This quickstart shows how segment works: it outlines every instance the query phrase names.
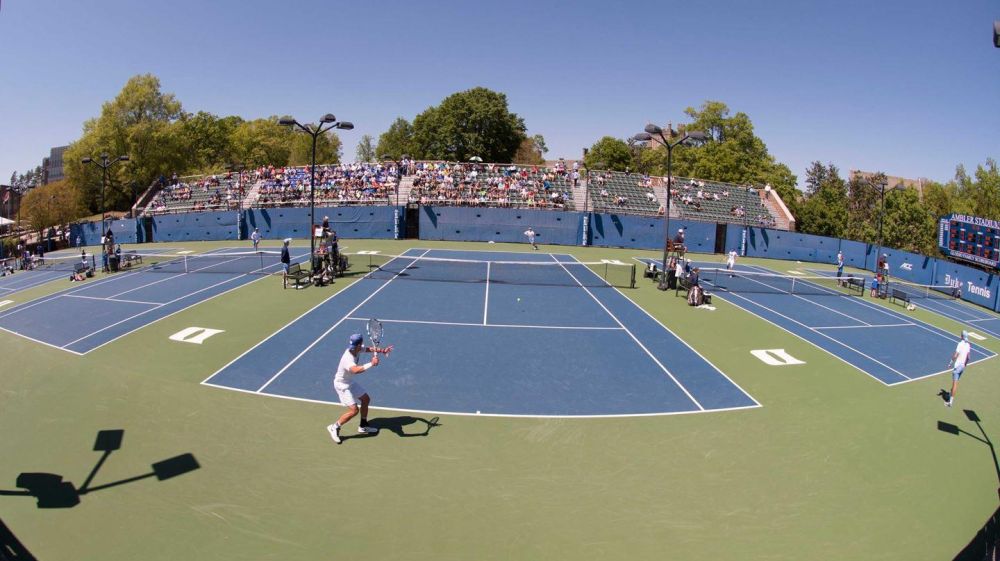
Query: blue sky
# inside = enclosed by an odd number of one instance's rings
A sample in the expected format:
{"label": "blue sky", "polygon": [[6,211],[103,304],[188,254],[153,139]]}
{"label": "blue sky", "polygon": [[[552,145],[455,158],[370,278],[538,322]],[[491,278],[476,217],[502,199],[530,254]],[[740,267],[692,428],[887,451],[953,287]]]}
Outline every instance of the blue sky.
{"label": "blue sky", "polygon": [[1000,1],[800,1],[626,2],[457,2],[294,0],[279,2],[219,0],[97,0],[2,0],[0,15],[0,182],[39,164],[50,148],[79,138],[85,120],[99,115],[102,103],[115,97],[130,76],[150,72],[193,113],[200,110],[250,119],[286,113],[308,122],[329,111],[357,127],[342,134],[347,160],[364,133],[377,138],[397,116],[412,117],[454,92],[482,85],[507,94],[511,110],[524,118],[530,134],[543,134],[550,148],[547,158],[574,158],[602,136],[629,137],[649,122],[684,121],[683,109],[715,99],[749,115],[772,154],[801,178],[810,161],[832,162],[842,169],[882,170],[892,175],[949,180],[960,162],[971,169],[1000,152],[1000,50],[992,47],[992,22],[1000,17]]}

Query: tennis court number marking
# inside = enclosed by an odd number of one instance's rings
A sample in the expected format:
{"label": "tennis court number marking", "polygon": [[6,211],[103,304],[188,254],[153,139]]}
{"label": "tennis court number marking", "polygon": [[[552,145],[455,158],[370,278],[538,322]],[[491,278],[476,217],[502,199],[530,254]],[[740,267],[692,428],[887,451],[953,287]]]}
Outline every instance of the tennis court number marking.
{"label": "tennis court number marking", "polygon": [[760,360],[765,363],[772,366],[779,366],[805,364],[805,362],[797,359],[789,354],[783,349],[768,349],[764,350],[752,350],[751,353]]}
{"label": "tennis court number marking", "polygon": [[[979,341],[983,341],[987,338],[975,332],[971,331],[969,331],[969,337],[975,339]],[[0,302],[0,306],[1,306],[5,303],[1,302]]]}
{"label": "tennis court number marking", "polygon": [[225,332],[224,330],[196,327],[189,327],[170,336],[169,339],[174,341],[197,344],[202,344],[208,338],[219,333]]}
{"label": "tennis court number marking", "polygon": [[623,265],[626,264],[619,260],[615,259],[601,259],[601,263],[611,264],[618,265]]}
{"label": "tennis court number marking", "polygon": [[379,251],[373,250],[367,250],[363,251],[358,251],[357,254],[360,255],[376,255],[380,253]]}
{"label": "tennis court number marking", "polygon": [[2,307],[13,303],[15,301],[11,300],[2,300],[4,301],[0,301],[0,307]]}

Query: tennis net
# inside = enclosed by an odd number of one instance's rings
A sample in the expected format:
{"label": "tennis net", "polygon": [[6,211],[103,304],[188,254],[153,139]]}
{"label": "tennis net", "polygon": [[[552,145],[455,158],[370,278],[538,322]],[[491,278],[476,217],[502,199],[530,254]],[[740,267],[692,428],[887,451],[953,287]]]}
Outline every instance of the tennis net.
{"label": "tennis net", "polygon": [[[122,252],[120,269],[136,269],[144,272],[175,273],[264,274],[282,273],[280,252],[269,251],[247,252],[214,253],[181,255],[171,254],[145,254],[134,252]],[[291,260],[295,262],[308,258],[304,256]]]}
{"label": "tennis net", "polygon": [[463,283],[487,283],[521,285],[635,288],[635,264],[616,262],[494,261],[356,253],[347,254],[350,274],[364,274],[366,278],[381,280],[409,280]]}
{"label": "tennis net", "polygon": [[96,257],[92,254],[81,254],[79,255],[55,256],[45,256],[43,257],[33,256],[30,261],[29,269],[38,270],[65,271],[75,271],[79,265],[83,264],[92,269],[96,269]]}
{"label": "tennis net", "polygon": [[863,296],[866,281],[864,277],[845,276],[841,278],[822,276],[808,276],[762,273],[714,268],[700,269],[700,279],[704,289],[710,291],[714,290],[731,292],[808,295],[851,296]]}
{"label": "tennis net", "polygon": [[913,283],[905,281],[892,279],[886,285],[887,291],[891,294],[893,291],[905,293],[909,299],[919,299],[923,298],[934,299],[956,299],[958,292],[958,288],[946,285],[928,285]]}

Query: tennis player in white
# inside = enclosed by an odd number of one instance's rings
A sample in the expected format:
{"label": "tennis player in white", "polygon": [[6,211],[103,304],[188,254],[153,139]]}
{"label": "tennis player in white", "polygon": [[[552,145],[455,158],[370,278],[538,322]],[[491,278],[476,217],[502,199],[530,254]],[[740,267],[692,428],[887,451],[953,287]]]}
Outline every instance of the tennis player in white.
{"label": "tennis player in white", "polygon": [[528,239],[528,241],[532,246],[534,250],[539,250],[536,241],[536,234],[534,230],[530,227],[523,233]]}
{"label": "tennis player in white", "polygon": [[961,339],[957,345],[948,367],[953,367],[952,377],[953,381],[949,398],[945,405],[951,408],[957,389],[959,380],[966,366],[971,350],[971,346],[968,339],[968,331],[963,331]]}
{"label": "tennis player in white", "polygon": [[[375,435],[379,432],[377,428],[368,426],[367,420],[370,397],[361,384],[353,380],[356,376],[379,364],[378,353],[389,354],[393,346],[382,348],[364,346],[364,337],[360,334],[354,334],[350,336],[348,349],[344,352],[337,369],[334,380],[334,387],[342,405],[348,407],[347,411],[339,418],[337,422],[327,427],[333,441],[340,445],[342,441],[339,432],[341,427],[360,412],[361,416],[358,432],[362,434]],[[374,353],[371,361],[363,365],[359,364],[359,357],[362,352]]]}
{"label": "tennis player in white", "polygon": [[728,253],[727,258],[727,268],[730,272],[734,269],[737,255],[735,248]]}

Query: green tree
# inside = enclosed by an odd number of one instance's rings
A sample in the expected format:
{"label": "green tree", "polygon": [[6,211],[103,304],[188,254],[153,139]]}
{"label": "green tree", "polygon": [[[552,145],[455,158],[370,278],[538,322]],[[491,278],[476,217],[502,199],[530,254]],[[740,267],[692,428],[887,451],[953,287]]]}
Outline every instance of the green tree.
{"label": "green tree", "polygon": [[194,115],[188,114],[182,115],[178,123],[179,145],[189,156],[182,170],[187,173],[193,172],[208,173],[220,170],[225,164],[233,162],[231,140],[234,131],[243,122],[242,118],[234,116],[221,118],[210,113],[200,111]]}
{"label": "green tree", "polygon": [[526,128],[523,119],[509,111],[506,95],[480,87],[449,95],[439,106],[429,108],[415,118],[413,125],[414,156],[423,159],[437,159],[453,161],[466,161],[474,155],[490,162],[511,162],[526,134]]}
{"label": "green tree", "polygon": [[247,168],[268,165],[283,166],[288,164],[291,151],[291,143],[292,131],[278,124],[277,118],[273,117],[268,119],[258,119],[239,123],[233,131],[230,138],[231,150],[232,155],[235,160],[243,163]]}
{"label": "green tree", "polygon": [[44,237],[44,230],[60,225],[69,223],[79,218],[83,212],[81,191],[73,186],[65,179],[32,189],[23,197],[21,211],[33,229],[39,232],[40,237]]}
{"label": "green tree", "polygon": [[1000,171],[994,159],[988,158],[985,165],[979,164],[974,174],[974,180],[968,182],[963,194],[971,207],[970,211],[973,215],[996,220],[1000,219]]}
{"label": "green tree", "polygon": [[[727,105],[718,101],[707,101],[698,109],[690,107],[684,111],[692,121],[680,127],[682,132],[686,130],[704,132],[707,136],[706,140],[673,151],[673,175],[740,184],[764,185],[769,183],[794,212],[797,199],[796,177],[786,165],[779,162],[769,153],[763,140],[756,136],[752,122],[746,114],[741,112],[731,115]],[[659,146],[654,146],[652,153],[640,155],[642,163],[651,166],[651,173],[665,175],[667,151]]]}
{"label": "green tree", "polygon": [[954,183],[943,184],[935,182],[930,182],[923,187],[923,204],[929,215],[936,220],[953,212],[954,199],[956,195],[956,189]]}
{"label": "green tree", "polygon": [[877,240],[877,227],[880,208],[880,197],[878,185],[887,180],[884,173],[879,172],[868,177],[858,174],[853,176],[848,183],[848,210],[846,238],[874,244]]}
{"label": "green tree", "polygon": [[362,137],[357,146],[356,153],[356,160],[360,162],[374,162],[378,158],[373,137],[365,133]]}
{"label": "green tree", "polygon": [[628,143],[623,140],[614,138],[610,136],[605,136],[590,147],[585,158],[585,163],[588,170],[600,163],[600,169],[619,171],[630,170],[633,162],[633,153]]}
{"label": "green tree", "polygon": [[415,155],[413,140],[414,133],[413,127],[406,119],[399,117],[393,123],[388,130],[380,135],[376,150],[377,158],[389,157],[395,160],[401,160],[404,155]]}
{"label": "green tree", "polygon": [[888,191],[885,195],[885,215],[883,223],[883,233],[882,242],[884,246],[922,254],[932,254],[936,246],[936,222],[919,200],[919,195],[914,188],[898,188]]}
{"label": "green tree", "polygon": [[[316,164],[337,164],[341,162],[342,148],[342,142],[337,134],[331,130],[320,134],[316,140]],[[300,131],[292,131],[292,134],[288,164],[294,166],[310,165],[312,161],[312,146],[313,141],[311,136]]]}
{"label": "green tree", "polygon": [[832,164],[825,166],[814,160],[806,174],[806,191],[804,200],[800,205],[796,215],[798,230],[807,233],[825,236],[842,237],[846,234],[848,213],[847,183],[839,176],[839,170]]}
{"label": "green tree", "polygon": [[186,167],[186,158],[175,122],[182,116],[182,105],[172,94],[162,93],[159,79],[151,74],[131,77],[115,99],[103,104],[100,116],[85,122],[82,137],[70,145],[64,156],[64,170],[69,182],[84,189],[84,203],[93,212],[99,211],[102,171],[95,166],[80,164],[83,157],[96,157],[103,152],[111,156],[128,155],[131,161],[110,168],[108,186],[105,196],[108,209],[127,209],[131,200],[131,191],[128,185],[133,182],[144,186],[161,176]]}
{"label": "green tree", "polygon": [[544,159],[533,139],[525,138],[521,142],[516,153],[513,158],[512,162],[517,164],[532,165],[540,165],[544,163]]}

